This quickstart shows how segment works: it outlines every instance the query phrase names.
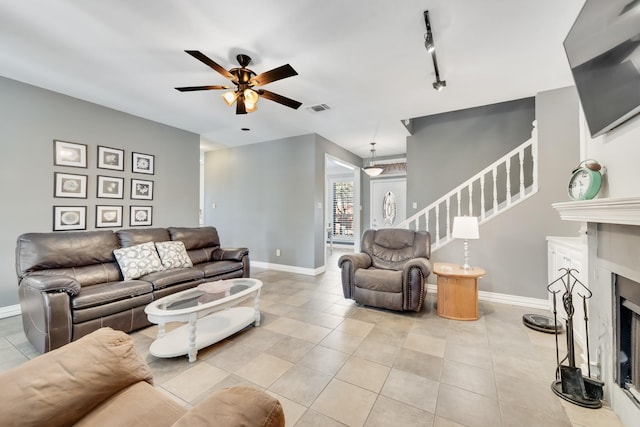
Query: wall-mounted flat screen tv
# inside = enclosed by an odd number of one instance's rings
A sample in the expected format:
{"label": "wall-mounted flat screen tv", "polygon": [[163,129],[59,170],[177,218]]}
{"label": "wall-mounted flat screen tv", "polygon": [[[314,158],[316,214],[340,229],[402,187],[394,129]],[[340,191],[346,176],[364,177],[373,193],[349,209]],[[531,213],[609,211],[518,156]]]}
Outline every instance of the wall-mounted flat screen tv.
{"label": "wall-mounted flat screen tv", "polygon": [[640,0],[587,0],[564,41],[564,47],[590,132],[593,138],[603,134],[640,113]]}

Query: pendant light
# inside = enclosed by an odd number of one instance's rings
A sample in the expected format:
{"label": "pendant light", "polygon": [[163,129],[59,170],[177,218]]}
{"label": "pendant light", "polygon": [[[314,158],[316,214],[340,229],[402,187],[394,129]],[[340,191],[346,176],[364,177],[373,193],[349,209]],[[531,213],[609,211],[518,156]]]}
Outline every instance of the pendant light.
{"label": "pendant light", "polygon": [[380,175],[383,171],[384,168],[381,166],[376,166],[375,161],[375,142],[371,142],[370,145],[371,145],[370,156],[369,162],[367,166],[363,168],[364,171],[368,176],[373,177]]}

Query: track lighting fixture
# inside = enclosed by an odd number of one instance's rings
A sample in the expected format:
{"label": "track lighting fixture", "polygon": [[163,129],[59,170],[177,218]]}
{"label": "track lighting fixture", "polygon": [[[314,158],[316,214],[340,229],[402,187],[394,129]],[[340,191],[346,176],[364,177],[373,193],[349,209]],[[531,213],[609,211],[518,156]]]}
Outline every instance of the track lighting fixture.
{"label": "track lighting fixture", "polygon": [[426,27],[425,42],[425,47],[428,53],[431,54],[433,62],[436,80],[433,84],[433,88],[438,91],[441,91],[446,85],[446,81],[440,79],[439,71],[436,58],[435,45],[430,22],[428,10],[423,12]]}
{"label": "track lighting fixture", "polygon": [[429,29],[428,31],[425,35],[425,48],[429,54],[435,51],[435,47],[432,35]]}
{"label": "track lighting fixture", "polygon": [[445,86],[446,88],[446,81],[440,80],[438,77],[437,79],[433,84],[433,88],[438,91],[441,91]]}

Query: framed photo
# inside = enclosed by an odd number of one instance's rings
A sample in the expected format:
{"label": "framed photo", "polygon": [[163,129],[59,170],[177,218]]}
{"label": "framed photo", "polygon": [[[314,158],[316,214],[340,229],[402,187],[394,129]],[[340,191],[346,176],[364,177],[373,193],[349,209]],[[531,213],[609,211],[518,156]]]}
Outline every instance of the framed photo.
{"label": "framed photo", "polygon": [[153,186],[154,182],[152,181],[135,179],[131,179],[131,192],[130,199],[153,200]]}
{"label": "framed photo", "polygon": [[86,206],[53,206],[53,231],[78,230],[86,230]]}
{"label": "framed photo", "polygon": [[154,155],[132,152],[132,172],[137,173],[154,174],[154,161],[155,157]]}
{"label": "framed photo", "polygon": [[66,173],[54,172],[54,197],[65,198],[87,198],[87,175],[68,174]]}
{"label": "framed photo", "polygon": [[59,166],[64,166],[86,168],[87,166],[87,145],[85,144],[54,140],[54,165]]}
{"label": "framed photo", "polygon": [[130,206],[130,226],[152,226],[152,206]]}
{"label": "framed photo", "polygon": [[123,199],[124,182],[124,178],[118,177],[114,177],[97,175],[97,198],[106,198]]}
{"label": "framed photo", "polygon": [[97,167],[103,169],[108,169],[115,170],[124,171],[124,150],[118,149],[102,146],[98,146],[98,160]]}
{"label": "framed photo", "polygon": [[96,205],[96,228],[122,227],[122,220],[123,206],[118,206]]}

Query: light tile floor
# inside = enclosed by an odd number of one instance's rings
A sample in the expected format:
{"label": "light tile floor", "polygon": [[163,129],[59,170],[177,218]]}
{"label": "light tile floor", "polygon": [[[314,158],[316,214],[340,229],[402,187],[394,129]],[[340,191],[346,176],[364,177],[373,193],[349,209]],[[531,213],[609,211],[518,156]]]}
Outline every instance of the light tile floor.
{"label": "light tile floor", "polygon": [[[537,310],[480,301],[481,319],[470,322],[454,321],[437,317],[434,294],[428,294],[425,309],[420,313],[398,313],[360,306],[343,298],[337,261],[341,252],[336,249],[328,261],[328,272],[315,277],[254,268],[251,276],[263,280],[261,300],[262,326],[249,328],[234,336],[199,352],[196,363],[188,363],[187,358],[159,359],[149,355],[148,349],[155,336],[156,326],[132,333],[138,351],[152,367],[157,387],[185,405],[195,405],[216,390],[241,383],[265,390],[280,400],[284,407],[288,426],[422,426],[445,427],[475,426],[614,427],[622,425],[610,408],[591,410],[572,405],[554,395],[550,389],[555,367],[555,336],[534,331],[523,326],[521,320],[523,314]],[[0,320],[0,372],[38,355],[23,335],[20,316]]]}

